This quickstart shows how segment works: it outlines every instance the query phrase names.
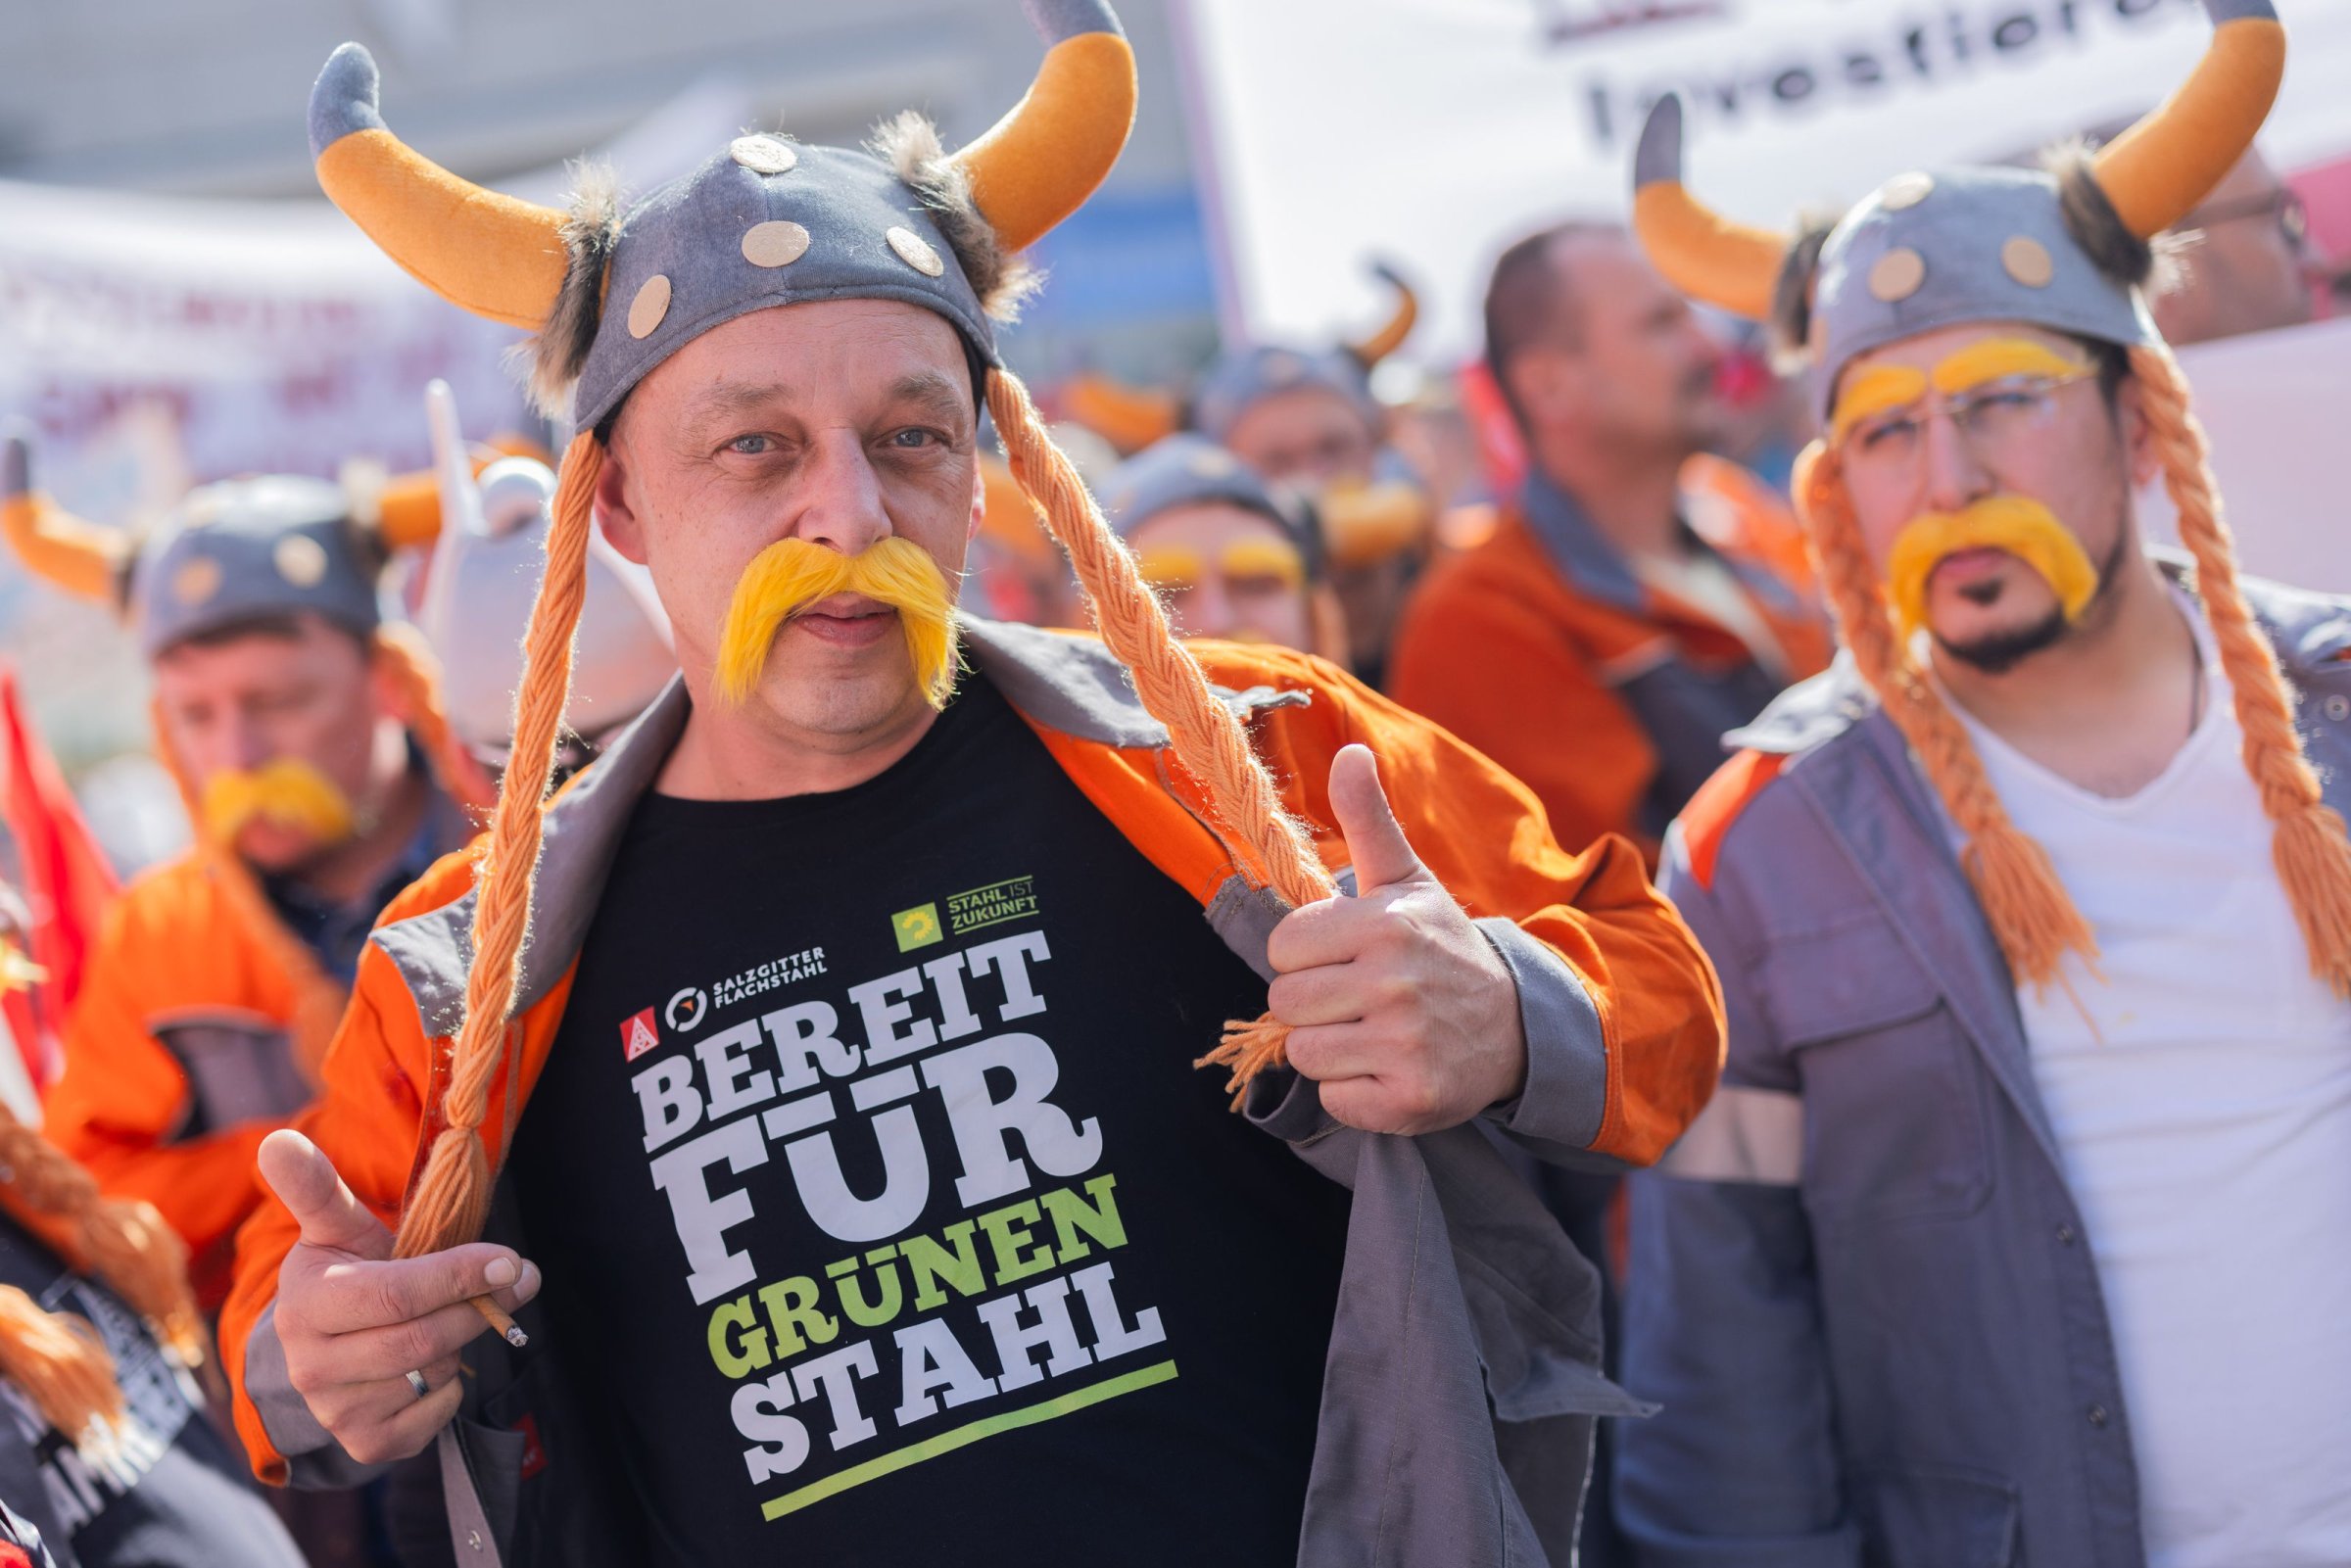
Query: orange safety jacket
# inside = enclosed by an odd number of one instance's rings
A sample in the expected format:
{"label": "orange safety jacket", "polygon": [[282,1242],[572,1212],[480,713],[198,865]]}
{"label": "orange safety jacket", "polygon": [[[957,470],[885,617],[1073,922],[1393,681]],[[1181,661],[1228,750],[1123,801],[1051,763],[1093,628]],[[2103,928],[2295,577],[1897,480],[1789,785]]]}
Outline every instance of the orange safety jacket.
{"label": "orange safety jacket", "polygon": [[[108,1196],[152,1202],[188,1246],[192,1280],[205,1307],[216,1307],[226,1294],[234,1235],[257,1200],[255,1150],[267,1132],[287,1123],[313,1093],[293,1057],[294,984],[215,880],[200,852],[192,851],[135,878],[110,909],[64,1034],[64,1071],[44,1099],[44,1132],[96,1178]],[[425,830],[434,848],[447,848],[462,820],[436,791]]]}
{"label": "orange safety jacket", "polygon": [[192,852],[134,879],[112,907],[65,1033],[65,1069],[44,1105],[45,1132],[90,1171],[110,1196],[150,1201],[189,1246],[192,1278],[208,1306],[224,1294],[232,1234],[253,1208],[255,1150],[265,1133],[286,1122],[311,1094],[292,1062],[289,1038],[296,1002],[293,983],[231,907],[198,853]]}
{"label": "orange safety jacket", "polygon": [[[1512,969],[1529,1041],[1526,1090],[1487,1118],[1539,1154],[1613,1165],[1654,1162],[1709,1097],[1723,1049],[1718,984],[1706,961],[1630,845],[1609,838],[1573,857],[1550,839],[1534,797],[1496,765],[1319,660],[1284,649],[1207,642],[1191,644],[1335,872],[1347,859],[1325,794],[1332,757],[1351,741],[1371,746],[1407,837]],[[1091,802],[1162,872],[1190,892],[1226,943],[1265,974],[1265,940],[1282,911],[1256,857],[1236,836],[1218,832],[1199,789],[1175,764],[1166,731],[1137,704],[1122,668],[1091,639],[966,620],[963,645]],[[322,1097],[300,1120],[365,1207],[394,1226],[431,1142],[462,1005],[475,859],[450,856],[390,907],[362,958],[352,1006],[328,1057]],[[552,804],[518,986],[514,1054],[494,1083],[481,1130],[495,1170],[554,1041],[600,881],[636,800],[650,786],[687,717],[684,689],[677,685]],[[1532,1197],[1486,1188],[1453,1219],[1471,1254],[1489,1245],[1513,1262],[1463,1268],[1450,1318],[1416,1307],[1412,1332],[1451,1320],[1457,1339],[1408,1358],[1416,1376],[1440,1365],[1477,1389],[1481,1361],[1524,1378],[1557,1379],[1556,1321],[1591,1307],[1593,1298],[1549,1300],[1544,1269],[1580,1267]],[[281,1264],[300,1230],[282,1205],[267,1196],[238,1238],[236,1279],[219,1330],[240,1433],[262,1478],[283,1483],[297,1458],[348,1477],[353,1469],[291,1391],[270,1313]],[[1253,1088],[1250,1114],[1319,1167],[1356,1148],[1313,1099],[1313,1086],[1284,1069]],[[1471,1128],[1430,1136],[1438,1203],[1468,1168],[1482,1181],[1517,1182]],[[1470,1326],[1497,1333],[1531,1311],[1543,1322],[1536,1345],[1467,1347]],[[468,1406],[493,1395],[504,1345],[477,1340]],[[1547,1414],[1604,1407],[1594,1354],[1586,1392],[1565,1400],[1546,1381]],[[1454,1256],[1424,1198],[1419,1241],[1379,1254]],[[444,1436],[444,1478],[495,1449]],[[1349,1165],[1361,1226],[1393,1212],[1383,1200],[1366,1208],[1367,1165]],[[1461,1396],[1481,1425],[1511,1385],[1489,1370],[1490,1393]],[[1579,1490],[1528,1503],[1571,1521]],[[1430,1290],[1436,1264],[1422,1259],[1410,1289]],[[1282,1130],[1300,1113],[1320,1124],[1311,1133]],[[1409,1300],[1402,1280],[1371,1299]],[[1424,1139],[1394,1139],[1401,1162]],[[1470,1488],[1505,1485],[1498,1467]],[[541,1417],[537,1442],[555,1441]]]}
{"label": "orange safety jacket", "polygon": [[[1654,865],[1666,824],[1724,759],[1721,735],[1755,717],[1783,683],[1762,671],[1748,643],[1705,609],[1641,583],[1568,499],[1537,476],[1483,545],[1441,563],[1407,610],[1390,667],[1388,689],[1399,701],[1451,730],[1523,780],[1541,799],[1558,841],[1576,848],[1610,832],[1631,836]],[[1813,599],[1750,555],[1718,551],[1785,654],[1788,684],[1825,669],[1832,648],[1827,624]],[[1706,499],[1718,508],[1732,494],[1715,489]],[[1743,530],[1745,537],[1779,537],[1771,528]]]}

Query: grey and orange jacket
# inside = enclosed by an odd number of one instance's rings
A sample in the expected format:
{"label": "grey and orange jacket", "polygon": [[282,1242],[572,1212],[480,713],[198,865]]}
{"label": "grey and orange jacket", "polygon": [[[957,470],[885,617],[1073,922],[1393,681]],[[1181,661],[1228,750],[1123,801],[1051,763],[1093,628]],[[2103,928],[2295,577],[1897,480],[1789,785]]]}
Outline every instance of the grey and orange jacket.
{"label": "grey and orange jacket", "polygon": [[[1713,973],[1630,844],[1609,838],[1573,857],[1557,847],[1529,791],[1488,760],[1319,661],[1282,649],[1192,644],[1335,870],[1346,856],[1324,793],[1332,756],[1351,741],[1373,748],[1407,834],[1512,971],[1529,1048],[1524,1093],[1470,1124],[1416,1138],[1368,1136],[1322,1113],[1315,1084],[1283,1069],[1252,1086],[1249,1117],[1355,1194],[1299,1561],[1304,1564],[1567,1563],[1594,1418],[1636,1408],[1601,1376],[1597,1283],[1500,1146],[1512,1140],[1549,1159],[1618,1167],[1654,1160],[1703,1106],[1718,1070],[1722,1021]],[[1265,974],[1267,937],[1284,911],[1248,850],[1220,832],[1117,662],[1093,640],[967,620],[964,647],[1082,791],[1157,868],[1191,893],[1226,944]],[[425,1107],[439,1103],[465,981],[473,864],[448,858],[389,910],[361,962],[354,1003],[328,1059],[323,1098],[301,1121],[371,1212],[394,1224],[428,1143]],[[467,1408],[440,1440],[440,1470],[455,1539],[490,1541],[508,1562],[603,1562],[617,1536],[597,1523],[605,1499],[565,1490],[568,1397],[547,1363],[542,1321],[526,1307],[527,1351],[485,1335],[470,1348]],[[518,1053],[483,1122],[492,1165],[547,1061],[609,856],[683,728],[690,704],[677,685],[550,808],[530,943],[518,986]],[[298,1228],[272,1198],[239,1236],[236,1283],[219,1330],[240,1432],[264,1480],[335,1485],[360,1476],[289,1386],[271,1315],[278,1272]]]}
{"label": "grey and orange jacket", "polygon": [[[1881,1563],[2059,1564],[2144,1568],[2139,1483],[2092,1231],[2075,1200],[2032,1067],[2013,981],[1954,854],[1948,821],[1898,733],[1847,660],[1789,693],[1735,739],[1744,748],[1699,795],[1669,835],[1662,882],[1719,966],[1732,1038],[1721,1087],[1698,1122],[1655,1169],[1635,1175],[1621,1375],[1630,1393],[1663,1403],[1655,1419],[1626,1426],[1617,1462],[1617,1514],[1646,1565],[1667,1568],[1854,1568]],[[2351,602],[2246,579],[2241,586],[2297,699],[2297,727],[2330,807],[2351,813]]]}
{"label": "grey and orange jacket", "polygon": [[[1526,783],[1545,806],[1556,840],[1573,849],[1610,832],[1631,836],[1654,862],[1666,824],[1723,761],[1721,736],[1758,714],[1783,684],[1759,668],[1747,644],[1703,609],[1646,587],[1565,494],[1536,474],[1482,546],[1441,563],[1406,611],[1390,666],[1388,689],[1401,703],[1448,728]],[[1784,580],[1775,562],[1788,558],[1777,518],[1743,519],[1723,537],[1744,547],[1718,551],[1785,653],[1792,680],[1825,667],[1831,646],[1826,621],[1803,585]],[[1706,501],[1726,510],[1761,505],[1762,494],[1714,488]],[[1692,547],[1712,549],[1692,533]]]}

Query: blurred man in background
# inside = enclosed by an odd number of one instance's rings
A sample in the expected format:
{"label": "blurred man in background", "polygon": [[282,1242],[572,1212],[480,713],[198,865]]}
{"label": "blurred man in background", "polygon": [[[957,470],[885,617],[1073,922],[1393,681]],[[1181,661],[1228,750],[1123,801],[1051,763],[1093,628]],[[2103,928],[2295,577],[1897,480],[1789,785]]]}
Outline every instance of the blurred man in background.
{"label": "blurred man in background", "polygon": [[1311,510],[1295,495],[1276,493],[1229,452],[1201,437],[1177,434],[1128,460],[1113,475],[1105,499],[1106,514],[1136,555],[1145,580],[1161,594],[1177,635],[1278,644],[1319,654],[1345,668],[1348,649],[1339,606],[1319,569],[1320,539]]}
{"label": "blurred man in background", "polygon": [[1665,824],[1722,761],[1721,735],[1757,714],[1778,690],[1827,662],[1825,624],[1807,599],[1764,565],[1709,546],[1690,526],[1684,497],[1684,463],[1716,437],[1724,416],[1714,389],[1719,354],[1685,300],[1658,276],[1619,226],[1574,221],[1520,240],[1498,261],[1486,300],[1487,358],[1527,445],[1532,467],[1522,493],[1486,545],[1439,568],[1406,616],[1394,657],[1391,693],[1488,753],[1536,789],[1562,843],[1583,844],[1608,831],[1632,835],[1654,859]]}
{"label": "blurred man in background", "polygon": [[230,1239],[258,1197],[253,1151],[310,1100],[368,930],[386,900],[472,832],[465,804],[480,801],[483,782],[449,732],[430,659],[412,634],[385,624],[378,605],[378,577],[395,541],[358,518],[339,486],[285,475],[228,482],[192,492],[172,520],[139,546],[63,512],[31,489],[28,441],[17,433],[0,452],[0,521],[27,567],[68,591],[125,603],[155,680],[156,747],[182,787],[198,846],[131,882],[110,914],[67,1028],[64,1072],[47,1100],[49,1132],[116,1196],[153,1202],[187,1244],[200,1297],[210,1306],[223,1296]]}
{"label": "blurred man in background", "polygon": [[[2258,145],[2248,148],[2207,195],[2155,239],[2164,261],[2147,299],[2158,329],[2175,348],[2303,324],[2313,319],[2325,284],[2324,267],[2311,239],[2302,200],[2282,181]],[[2094,150],[2127,132],[2140,116],[2093,124],[2082,136]],[[2040,150],[2035,147],[2007,161],[2021,166],[2039,166]]]}
{"label": "blurred man in background", "polygon": [[2157,324],[2169,342],[2180,346],[2302,324],[2314,317],[2317,271],[2301,201],[2279,178],[2257,148],[2247,152],[2214,190],[2168,232],[2187,240],[2179,259],[2184,275],[2176,287],[2156,292],[2150,303]]}
{"label": "blurred man in background", "polygon": [[[1760,564],[1716,550],[1689,526],[1682,469],[1721,429],[1717,350],[1684,298],[1658,277],[1621,227],[1574,221],[1518,241],[1498,261],[1486,301],[1488,362],[1523,436],[1531,467],[1520,496],[1484,546],[1440,564],[1407,614],[1396,650],[1391,694],[1492,756],[1536,790],[1561,842],[1583,844],[1610,832],[1634,838],[1653,862],[1666,823],[1722,761],[1722,734],[1754,716],[1780,689],[1827,662],[1826,629],[1805,598]],[[1580,1250],[1608,1277],[1606,1216],[1619,1185],[1614,1177],[1542,1170],[1543,1191]],[[1620,1561],[1601,1485],[1583,1538],[1587,1563]],[[1607,1472],[1611,1439],[1604,1428],[1595,1477]],[[1614,1343],[1613,1297],[1607,1298],[1609,1354]]]}

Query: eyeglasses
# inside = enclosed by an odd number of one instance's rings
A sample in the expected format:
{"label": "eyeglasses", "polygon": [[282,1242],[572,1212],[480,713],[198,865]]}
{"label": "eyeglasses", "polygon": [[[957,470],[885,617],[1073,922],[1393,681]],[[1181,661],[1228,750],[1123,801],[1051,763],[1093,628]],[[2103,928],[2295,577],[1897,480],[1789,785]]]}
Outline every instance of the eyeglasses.
{"label": "eyeglasses", "polygon": [[1305,563],[1299,551],[1286,542],[1245,540],[1230,544],[1212,560],[1195,547],[1168,545],[1144,548],[1137,557],[1142,576],[1156,589],[1172,595],[1195,590],[1214,575],[1227,597],[1241,598],[1298,592],[1305,584]]}
{"label": "eyeglasses", "polygon": [[1914,475],[1923,459],[1927,420],[1938,407],[1949,418],[1962,444],[1978,461],[1994,467],[2023,441],[2048,426],[2054,414],[2058,396],[2067,387],[2097,375],[2094,366],[2064,374],[2026,373],[2002,377],[1957,393],[1929,392],[1925,397],[1854,419],[1841,438],[1841,454],[1848,472],[1864,478],[1896,479]]}
{"label": "eyeglasses", "polygon": [[2308,238],[2308,214],[2303,198],[2289,188],[2281,187],[2273,192],[2210,205],[2193,211],[2173,226],[2177,230],[2199,230],[2230,222],[2255,218],[2273,218],[2292,246],[2301,247]]}

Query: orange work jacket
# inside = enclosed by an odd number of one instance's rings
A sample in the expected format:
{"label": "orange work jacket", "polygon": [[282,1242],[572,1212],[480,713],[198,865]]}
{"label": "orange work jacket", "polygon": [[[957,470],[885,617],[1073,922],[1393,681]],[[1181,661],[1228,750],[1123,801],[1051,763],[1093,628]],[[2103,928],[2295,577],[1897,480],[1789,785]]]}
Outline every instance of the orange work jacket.
{"label": "orange work jacket", "polygon": [[1717,550],[1787,659],[1786,683],[1765,675],[1747,643],[1706,610],[1643,584],[1565,498],[1538,477],[1481,546],[1442,562],[1407,609],[1390,666],[1389,690],[1400,702],[1444,726],[1524,781],[1542,802],[1559,843],[1577,848],[1610,832],[1631,836],[1654,866],[1665,826],[1725,757],[1719,737],[1756,715],[1780,687],[1825,669],[1832,648],[1825,619],[1812,598],[1752,557]]}
{"label": "orange work jacket", "polygon": [[[1351,741],[1372,747],[1403,829],[1422,859],[1486,930],[1519,978],[1522,1016],[1533,1018],[1534,991],[1557,984],[1583,1013],[1588,1054],[1577,1056],[1529,1028],[1528,1087],[1500,1125],[1532,1146],[1647,1164],[1671,1143],[1711,1093],[1723,1047],[1718,986],[1709,965],[1628,843],[1608,838],[1572,857],[1551,840],[1532,795],[1498,766],[1319,659],[1280,648],[1203,642],[1190,644],[1280,783],[1284,804],[1307,824],[1334,872],[1347,860],[1326,797],[1332,757]],[[1225,941],[1265,974],[1265,940],[1280,911],[1257,858],[1238,838],[1219,832],[1196,786],[1175,766],[1166,731],[1139,706],[1119,665],[1091,639],[966,621],[963,649],[1035,733],[1075,784],[1153,865],[1190,893]],[[475,860],[466,853],[445,859],[388,909],[361,960],[352,1004],[326,1063],[323,1094],[298,1122],[330,1158],[362,1205],[394,1226],[428,1145],[461,1011]],[[553,1044],[602,876],[636,802],[651,785],[688,713],[682,686],[677,685],[552,804],[517,992],[516,1054],[494,1083],[482,1128],[493,1170]],[[267,1195],[238,1238],[235,1280],[218,1331],[241,1435],[262,1478],[282,1483],[290,1468],[247,1383],[249,1340],[275,1332],[265,1317],[299,1226]]]}
{"label": "orange work jacket", "polygon": [[59,1147],[89,1169],[109,1195],[152,1202],[190,1247],[192,1275],[201,1299],[215,1305],[225,1291],[231,1238],[255,1202],[254,1153],[260,1141],[311,1098],[290,1055],[294,985],[231,907],[198,854],[192,852],[134,879],[110,911],[66,1030],[64,1071],[45,1101],[45,1130]]}

